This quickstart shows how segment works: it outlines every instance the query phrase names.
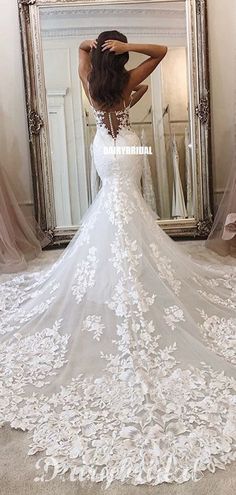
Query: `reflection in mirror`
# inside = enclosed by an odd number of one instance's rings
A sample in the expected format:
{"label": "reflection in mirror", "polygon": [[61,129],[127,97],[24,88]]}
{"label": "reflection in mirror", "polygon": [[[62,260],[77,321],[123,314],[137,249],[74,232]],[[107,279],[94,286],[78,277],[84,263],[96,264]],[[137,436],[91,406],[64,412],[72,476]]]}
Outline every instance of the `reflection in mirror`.
{"label": "reflection in mirror", "polygon": [[[196,172],[194,164],[194,147],[192,143],[192,127],[190,119],[188,49],[187,45],[185,0],[177,2],[166,1],[143,5],[119,5],[40,8],[40,15],[51,151],[53,184],[56,218],[56,225],[67,227],[77,225],[99,190],[101,183],[94,166],[92,157],[91,146],[96,130],[93,112],[78,76],[78,47],[82,40],[96,38],[100,32],[110,29],[116,29],[124,33],[130,42],[166,44],[168,48],[167,57],[144,82],[149,88],[139,102],[130,109],[131,126],[139,136],[143,146],[151,147],[151,154],[143,154],[142,193],[152,209],[158,213],[160,220],[189,218],[194,217],[196,205]],[[147,56],[130,52],[126,70],[130,69],[142,62]]]}

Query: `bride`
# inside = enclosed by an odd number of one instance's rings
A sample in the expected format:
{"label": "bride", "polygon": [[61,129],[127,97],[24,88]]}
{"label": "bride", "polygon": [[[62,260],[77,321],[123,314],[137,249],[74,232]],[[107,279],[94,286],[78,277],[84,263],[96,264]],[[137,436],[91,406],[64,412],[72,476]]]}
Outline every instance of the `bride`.
{"label": "bride", "polygon": [[[83,218],[80,229],[55,263],[41,270],[28,271],[3,279],[0,287],[1,303],[0,335],[1,391],[0,410],[1,424],[26,431],[29,438],[29,455],[35,455],[40,473],[35,480],[45,480],[50,466],[52,477],[74,480],[104,481],[106,489],[115,479],[123,483],[156,485],[165,482],[183,482],[201,479],[203,471],[222,468],[235,459],[235,381],[236,275],[235,259],[231,264],[220,264],[213,253],[211,263],[192,257],[164,233],[156,221],[157,216],[145,202],[140,191],[141,157],[137,154],[105,154],[105,146],[140,146],[140,141],[129,122],[129,107],[141,98],[143,88],[139,85],[160,63],[167,50],[164,46],[128,43],[124,35],[116,31],[101,32],[96,41],[84,41],[80,46],[79,74],[95,115],[97,130],[93,143],[95,165],[103,185]],[[131,71],[124,70],[130,51],[137,51],[149,57]]]}

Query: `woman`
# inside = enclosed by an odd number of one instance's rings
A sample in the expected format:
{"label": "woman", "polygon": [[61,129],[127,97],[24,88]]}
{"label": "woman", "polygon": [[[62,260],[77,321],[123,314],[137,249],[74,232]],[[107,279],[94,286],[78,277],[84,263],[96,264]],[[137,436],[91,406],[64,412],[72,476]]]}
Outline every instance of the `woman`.
{"label": "woman", "polygon": [[[0,361],[3,365],[1,388],[3,399],[0,403],[2,422],[31,432],[32,438],[29,453],[43,452],[38,467],[53,467],[53,475],[71,479],[104,481],[107,488],[113,480],[134,484],[158,484],[164,482],[199,480],[204,470],[224,466],[235,458],[233,405],[233,382],[235,355],[233,345],[236,317],[236,266],[205,265],[191,259],[157,226],[156,215],[145,202],[140,191],[141,157],[137,154],[105,154],[105,146],[139,146],[140,142],[129,121],[132,92],[137,102],[140,95],[138,86],[157,66],[167,51],[165,46],[129,44],[125,36],[115,30],[100,33],[96,42],[83,42],[80,47],[79,75],[92,106],[98,127],[93,143],[95,164],[102,181],[102,187],[84,217],[80,230],[53,266],[38,273],[24,274],[2,285],[2,317],[1,321],[2,343]],[[140,51],[150,57],[129,72],[125,70],[129,50]]]}

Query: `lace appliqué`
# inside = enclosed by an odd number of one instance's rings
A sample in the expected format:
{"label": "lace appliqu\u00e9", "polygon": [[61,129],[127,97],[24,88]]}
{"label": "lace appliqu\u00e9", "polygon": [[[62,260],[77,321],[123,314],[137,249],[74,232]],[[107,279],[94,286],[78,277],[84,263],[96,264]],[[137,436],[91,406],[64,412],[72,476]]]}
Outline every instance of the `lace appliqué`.
{"label": "lace appliqu\u00e9", "polygon": [[144,290],[141,283],[137,280],[131,281],[129,277],[121,277],[118,282],[114,288],[113,294],[109,301],[106,301],[106,303],[110,309],[114,310],[117,316],[127,317],[135,311],[147,312],[149,308],[153,303],[156,296],[155,294],[149,295],[147,291]]}
{"label": "lace appliqu\u00e9", "polygon": [[236,364],[235,347],[236,349],[236,318],[232,319],[221,318],[215,315],[209,317],[205,312],[201,310],[200,313],[202,317],[205,321],[200,327],[207,343],[210,348],[233,364]]}
{"label": "lace appliqu\u00e9", "polygon": [[110,114],[114,114],[116,117],[118,125],[115,133],[110,129],[107,126],[104,120],[105,116],[108,112],[101,110],[96,110],[93,106],[94,117],[95,115],[96,124],[98,128],[103,130],[112,137],[116,139],[122,130],[123,129],[132,130],[131,127],[129,113],[130,104],[126,108],[112,112],[110,112]]}
{"label": "lace appliqu\u00e9", "polygon": [[[52,465],[56,474],[65,480],[70,469],[70,479],[105,481],[107,489],[113,480],[130,481],[134,484],[170,482],[174,480],[180,483],[191,479],[196,480],[202,477],[202,470],[214,471],[216,466],[221,467],[234,458],[231,448],[231,438],[234,430],[233,399],[230,393],[233,382],[222,373],[214,372],[204,364],[202,370],[193,368],[185,370],[179,368],[173,355],[175,346],[163,349],[158,349],[158,338],[151,341],[144,336],[152,329],[142,320],[133,331],[138,331],[140,350],[136,349],[134,343],[130,343],[127,326],[118,327],[121,339],[118,343],[119,355],[108,355],[101,353],[101,357],[106,361],[106,373],[99,378],[85,378],[81,375],[72,380],[71,384],[52,397],[33,398],[29,400],[28,418],[35,410],[43,417],[36,422],[28,455],[47,450],[47,457],[42,457],[38,463],[40,467]],[[36,480],[45,480],[46,468]],[[232,410],[228,405],[227,414],[225,408],[232,398]],[[137,354],[136,369],[134,373],[133,363]],[[144,397],[148,390],[150,398]]]}
{"label": "lace appliqu\u00e9", "polygon": [[175,271],[172,267],[171,265],[171,261],[165,256],[161,256],[157,245],[155,244],[150,244],[150,247],[157,263],[157,267],[159,274],[162,279],[167,281],[172,288],[176,295],[178,295],[180,291],[181,287],[181,283],[179,280],[175,279]]}
{"label": "lace appliqu\u00e9", "polygon": [[236,309],[236,302],[229,298],[223,298],[217,295],[212,294],[202,290],[198,290],[198,293],[202,296],[209,301],[221,306],[230,308],[232,309]]}
{"label": "lace appliqu\u00e9", "polygon": [[172,306],[164,309],[165,314],[164,318],[166,322],[171,328],[173,330],[177,329],[176,328],[176,323],[178,323],[185,320],[184,314],[182,309],[177,306]]}
{"label": "lace appliqu\u00e9", "polygon": [[[21,297],[15,300],[15,297],[18,292],[17,289],[12,300],[12,305],[11,309],[7,311],[6,309],[2,310],[2,314],[0,318],[0,334],[3,335],[10,332],[17,331],[20,327],[22,323],[27,323],[34,316],[43,314],[49,307],[55,299],[55,295],[52,295],[52,297],[48,298],[43,302],[39,304],[34,305],[31,310],[25,310],[19,305],[21,304],[29,299],[28,295],[21,291]],[[58,289],[59,284],[55,284],[48,293],[52,293]],[[7,304],[8,307],[10,301],[8,294],[6,294]],[[35,292],[29,297],[32,299],[35,297]]]}
{"label": "lace appliqu\u00e9", "polygon": [[136,273],[141,264],[142,253],[138,251],[138,246],[136,240],[131,241],[127,236],[123,236],[122,241],[118,233],[115,236],[115,241],[111,245],[111,253],[114,255],[108,260],[111,261],[118,274],[127,275],[125,274],[131,275],[132,273]]}
{"label": "lace appliqu\u00e9", "polygon": [[[76,247],[79,246],[86,244],[88,245],[90,242],[90,233],[96,224],[97,220],[98,217],[101,211],[102,210],[98,207],[97,207],[92,216],[88,217],[90,218],[83,221],[80,226],[79,231],[79,237],[78,242]],[[100,194],[104,193],[100,190]]]}
{"label": "lace appliqu\u00e9", "polygon": [[[0,400],[0,425],[9,420],[13,428],[30,429],[37,420],[40,414],[46,413],[46,409],[40,402],[39,397],[34,400],[35,392],[30,399],[26,399],[24,395],[24,386],[33,385],[38,388],[50,383],[49,376],[55,375],[57,370],[62,367],[67,361],[65,358],[70,334],[60,335],[59,330],[63,319],[54,322],[53,328],[47,328],[30,336],[25,337],[20,333],[16,333],[7,343],[3,343],[0,348],[0,395],[3,399]],[[39,409],[32,410],[32,401],[39,404]]]}
{"label": "lace appliqu\u00e9", "polygon": [[126,192],[122,191],[122,180],[118,178],[113,181],[112,186],[110,190],[107,194],[106,200],[104,202],[104,208],[108,216],[111,223],[119,228],[123,228],[124,224],[128,224],[131,219],[133,214],[135,210],[135,206],[126,193]]}
{"label": "lace appliqu\u00e9", "polygon": [[93,315],[88,315],[83,322],[82,325],[81,331],[85,331],[92,332],[93,334],[93,338],[98,341],[99,341],[102,335],[105,328],[105,326],[102,322],[102,318],[101,316]]}
{"label": "lace appliqu\u00e9", "polygon": [[89,288],[93,287],[95,283],[95,276],[98,260],[96,256],[97,248],[91,247],[89,250],[88,255],[86,260],[79,263],[76,271],[74,277],[74,283],[72,286],[72,293],[75,297],[77,303],[79,304],[83,298]]}

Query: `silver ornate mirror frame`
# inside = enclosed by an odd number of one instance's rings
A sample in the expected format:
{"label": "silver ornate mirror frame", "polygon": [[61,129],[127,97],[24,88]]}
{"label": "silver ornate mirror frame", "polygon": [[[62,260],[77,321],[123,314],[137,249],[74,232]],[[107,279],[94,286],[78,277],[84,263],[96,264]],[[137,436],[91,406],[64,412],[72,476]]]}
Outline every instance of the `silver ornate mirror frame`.
{"label": "silver ornate mirror frame", "polygon": [[[122,0],[18,0],[22,46],[28,123],[35,208],[36,218],[42,228],[51,238],[51,245],[60,245],[70,241],[78,227],[56,228],[55,211],[52,178],[52,167],[51,160],[45,84],[44,77],[39,14],[40,7],[64,6],[84,6],[114,4],[132,4],[145,3],[141,0],[133,0],[126,2]],[[169,234],[174,237],[205,238],[209,232],[212,224],[212,205],[213,201],[211,169],[210,113],[209,73],[207,35],[207,11],[206,0],[185,0],[187,16],[187,34],[189,42],[189,58],[192,64],[192,107],[194,111],[194,133],[196,155],[197,181],[197,196],[198,210],[195,218],[163,220],[158,220],[161,227]],[[149,0],[151,4],[156,0]]]}

